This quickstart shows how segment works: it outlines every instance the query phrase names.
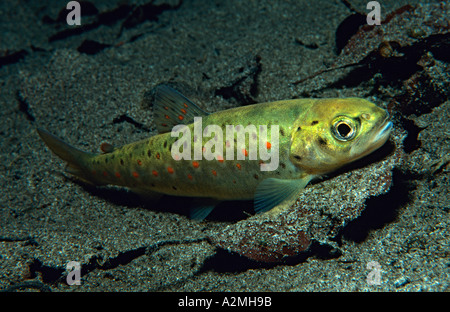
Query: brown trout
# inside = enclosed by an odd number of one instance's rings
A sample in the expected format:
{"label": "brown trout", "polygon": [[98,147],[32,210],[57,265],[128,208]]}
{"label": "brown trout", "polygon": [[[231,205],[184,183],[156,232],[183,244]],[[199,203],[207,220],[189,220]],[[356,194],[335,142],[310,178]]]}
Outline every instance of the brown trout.
{"label": "brown trout", "polygon": [[[149,138],[117,148],[103,144],[103,153],[90,153],[79,150],[44,130],[37,129],[40,136],[49,148],[67,163],[67,171],[80,179],[95,185],[115,185],[127,187],[135,192],[152,196],[156,194],[209,198],[216,200],[243,200],[254,199],[255,212],[265,212],[284,202],[293,203],[301,190],[314,178],[331,172],[378,149],[387,141],[392,128],[387,112],[369,101],[358,98],[299,99],[279,101],[234,108],[214,113],[207,113],[175,90],[166,86],[158,86],[154,106],[154,117],[159,134]],[[203,219],[215,205],[207,201],[191,214],[194,218]]]}

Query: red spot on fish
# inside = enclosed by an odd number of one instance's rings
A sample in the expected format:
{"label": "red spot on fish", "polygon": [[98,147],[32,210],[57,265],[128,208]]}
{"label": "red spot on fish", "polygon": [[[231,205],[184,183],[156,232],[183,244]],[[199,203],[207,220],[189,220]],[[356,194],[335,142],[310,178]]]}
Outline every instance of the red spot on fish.
{"label": "red spot on fish", "polygon": [[216,157],[219,162],[223,163],[224,162],[224,158],[220,155],[219,155]]}
{"label": "red spot on fish", "polygon": [[204,147],[202,147],[202,152],[205,153],[206,152],[206,148]]}
{"label": "red spot on fish", "polygon": [[189,106],[185,103],[183,103],[184,107],[187,108]]}
{"label": "red spot on fish", "polygon": [[156,153],[156,158],[159,159],[160,159],[160,154],[158,153]]}
{"label": "red spot on fish", "polygon": [[142,165],[142,161],[138,159],[137,162],[137,163],[140,167]]}
{"label": "red spot on fish", "polygon": [[167,110],[170,108],[166,106],[165,105],[164,109]]}
{"label": "red spot on fish", "polygon": [[236,167],[240,170],[241,169],[241,165],[238,163],[237,162]]}
{"label": "red spot on fish", "polygon": [[167,127],[168,125],[166,123],[162,123],[162,126]]}
{"label": "red spot on fish", "polygon": [[192,180],[193,178],[194,177],[190,174],[187,175],[187,176],[189,180]]}
{"label": "red spot on fish", "polygon": [[185,114],[188,112],[184,109],[181,109],[181,111],[184,115]]}
{"label": "red spot on fish", "polygon": [[226,147],[230,147],[231,145],[230,141],[228,140],[226,140]]}
{"label": "red spot on fish", "polygon": [[173,174],[174,173],[174,169],[172,167],[168,167],[167,169],[168,173]]}
{"label": "red spot on fish", "polygon": [[170,116],[169,115],[165,115],[166,120],[167,119],[170,119]]}
{"label": "red spot on fish", "polygon": [[158,176],[158,172],[155,170],[153,170],[152,173],[156,178]]}
{"label": "red spot on fish", "polygon": [[197,161],[193,161],[192,164],[194,168],[198,168],[199,167],[199,163]]}
{"label": "red spot on fish", "polygon": [[121,176],[119,172],[115,172],[115,176],[118,178],[122,177]]}
{"label": "red spot on fish", "polygon": [[132,174],[133,177],[138,178],[139,176],[139,174],[135,171],[133,171]]}
{"label": "red spot on fish", "polygon": [[103,176],[107,177],[108,175],[109,174],[105,171],[103,171]]}
{"label": "red spot on fish", "polygon": [[95,175],[96,175],[96,170],[92,170],[92,174]]}
{"label": "red spot on fish", "polygon": [[212,170],[212,174],[215,176],[217,176],[217,172],[214,170]]}
{"label": "red spot on fish", "polygon": [[242,153],[246,158],[248,156],[248,152],[245,148],[243,150],[242,148]]}
{"label": "red spot on fish", "polygon": [[180,115],[178,117],[179,120],[183,120],[184,118],[184,116]]}
{"label": "red spot on fish", "polygon": [[267,141],[266,144],[266,146],[268,150],[271,149],[271,143]]}

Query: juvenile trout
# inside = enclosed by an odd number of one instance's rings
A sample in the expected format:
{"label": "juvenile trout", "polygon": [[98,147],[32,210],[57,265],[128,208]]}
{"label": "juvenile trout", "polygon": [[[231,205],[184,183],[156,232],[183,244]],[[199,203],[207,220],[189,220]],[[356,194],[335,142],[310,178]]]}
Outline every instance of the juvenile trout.
{"label": "juvenile trout", "polygon": [[[154,117],[159,134],[143,140],[116,148],[108,145],[103,146],[103,153],[98,154],[81,151],[42,129],[37,129],[40,136],[49,148],[67,163],[67,171],[80,179],[95,185],[111,184],[127,187],[137,193],[150,195],[161,194],[208,198],[218,200],[239,200],[254,199],[256,212],[265,212],[285,201],[293,203],[301,190],[314,178],[331,172],[378,149],[387,141],[392,128],[387,112],[369,101],[359,98],[299,99],[271,102],[240,107],[209,114],[169,86],[160,86],[157,90],[154,106]],[[200,206],[194,217],[202,219],[212,210],[213,204]]]}

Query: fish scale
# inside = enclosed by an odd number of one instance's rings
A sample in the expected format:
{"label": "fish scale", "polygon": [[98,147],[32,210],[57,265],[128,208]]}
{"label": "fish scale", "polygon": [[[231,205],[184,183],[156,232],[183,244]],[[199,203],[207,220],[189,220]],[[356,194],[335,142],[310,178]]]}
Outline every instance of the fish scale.
{"label": "fish scale", "polygon": [[[117,148],[104,145],[102,154],[94,154],[81,151],[42,129],[37,132],[53,152],[67,162],[67,171],[85,181],[97,185],[111,184],[127,187],[138,193],[150,195],[162,194],[229,200],[255,199],[255,211],[260,212],[267,211],[285,201],[294,202],[297,195],[313,178],[331,172],[348,163],[364,156],[383,145],[388,138],[392,125],[385,110],[366,100],[357,98],[335,99],[297,99],[250,105],[208,114],[175,90],[167,86],[159,86],[154,106],[156,124],[159,134],[149,138]],[[209,136],[204,135],[205,127],[214,125],[217,129]],[[245,142],[239,141],[237,132],[250,129],[254,126],[254,131],[240,132],[245,134]],[[260,148],[264,148],[270,157],[267,161],[261,159]],[[205,159],[207,150],[213,152],[217,153],[212,160]],[[267,127],[267,137],[263,141],[261,135],[262,126]],[[262,164],[273,164],[273,170],[262,170]],[[251,139],[258,144],[256,154],[250,145]],[[178,149],[179,154],[172,154],[175,145]],[[210,204],[202,208],[210,212]],[[180,132],[173,134],[175,129],[184,129]],[[223,135],[220,142],[218,128]],[[196,149],[201,158],[196,159]],[[221,146],[223,153],[217,154]]]}

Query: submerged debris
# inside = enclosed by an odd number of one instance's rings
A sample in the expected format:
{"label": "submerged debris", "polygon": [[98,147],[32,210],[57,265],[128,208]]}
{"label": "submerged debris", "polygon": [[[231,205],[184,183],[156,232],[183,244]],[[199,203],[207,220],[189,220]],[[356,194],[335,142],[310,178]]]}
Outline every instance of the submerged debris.
{"label": "submerged debris", "polygon": [[406,5],[388,14],[380,25],[364,25],[347,42],[333,66],[301,79],[292,83],[296,85],[328,72],[346,68],[353,68],[344,77],[337,81],[330,81],[324,77],[321,89],[332,86],[337,87],[344,85],[349,86],[356,86],[373,78],[376,74],[380,74],[384,84],[395,84],[399,81],[407,80],[425,66],[420,63],[422,59],[430,54],[436,59],[446,62],[450,61],[448,51],[450,47],[450,22],[448,18],[450,11],[450,4],[445,3],[425,4],[416,6]]}
{"label": "submerged debris", "polygon": [[[382,47],[388,44],[400,47],[410,46],[430,36],[438,34],[444,34],[450,32],[450,22],[448,19],[450,12],[450,4],[442,2],[438,4],[425,4],[414,7],[410,5],[403,6],[387,15],[380,25],[364,25],[347,43],[334,66],[337,67],[352,63],[360,63],[371,53],[377,53],[383,57],[390,57],[395,56],[395,51],[386,54]],[[391,50],[396,50],[393,46]]]}

